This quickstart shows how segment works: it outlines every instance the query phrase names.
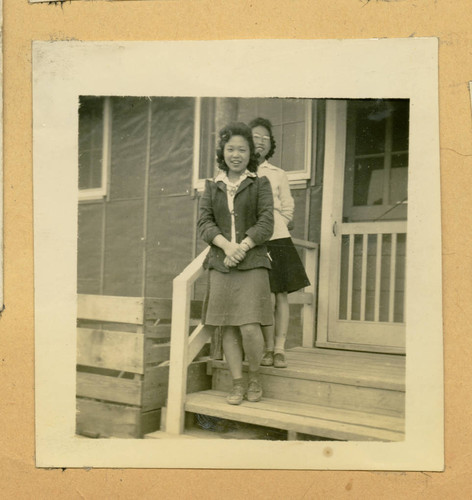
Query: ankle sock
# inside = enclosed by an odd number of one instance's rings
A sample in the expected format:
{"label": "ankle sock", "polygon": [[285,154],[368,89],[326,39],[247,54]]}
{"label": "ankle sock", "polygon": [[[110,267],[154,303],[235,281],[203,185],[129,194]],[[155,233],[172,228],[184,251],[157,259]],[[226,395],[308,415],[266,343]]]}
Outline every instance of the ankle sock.
{"label": "ankle sock", "polygon": [[236,378],[238,379],[233,379],[233,386],[240,385],[242,386],[243,384],[243,378]]}

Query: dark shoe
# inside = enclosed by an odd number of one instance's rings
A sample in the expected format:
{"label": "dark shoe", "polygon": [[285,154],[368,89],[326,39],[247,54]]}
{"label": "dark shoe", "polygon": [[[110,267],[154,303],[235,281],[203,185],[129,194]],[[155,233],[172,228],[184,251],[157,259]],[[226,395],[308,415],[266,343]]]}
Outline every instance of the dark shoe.
{"label": "dark shoe", "polygon": [[249,383],[247,393],[247,400],[250,402],[257,402],[261,400],[263,391],[262,392],[262,387],[260,383],[257,379],[253,379],[249,381]]}
{"label": "dark shoe", "polygon": [[238,405],[242,403],[244,396],[244,390],[243,386],[238,384],[239,385],[234,385],[230,393],[228,394],[226,399],[229,404],[234,405]]}
{"label": "dark shoe", "polygon": [[274,363],[274,353],[271,351],[267,351],[264,355],[261,361],[260,365],[263,366],[272,366]]}
{"label": "dark shoe", "polygon": [[273,362],[274,367],[279,368],[286,368],[287,366],[286,358],[284,353],[275,353],[274,356],[274,364]]}

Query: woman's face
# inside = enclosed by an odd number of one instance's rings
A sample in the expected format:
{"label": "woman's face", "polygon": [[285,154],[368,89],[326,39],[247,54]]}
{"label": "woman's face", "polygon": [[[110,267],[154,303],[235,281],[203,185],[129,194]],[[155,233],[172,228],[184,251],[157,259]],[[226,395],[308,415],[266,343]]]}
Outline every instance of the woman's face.
{"label": "woman's face", "polygon": [[250,161],[250,150],[248,142],[244,137],[235,135],[231,137],[224,147],[224,160],[229,169],[229,171],[239,175],[245,171]]}
{"label": "woman's face", "polygon": [[261,126],[257,126],[252,129],[252,134],[255,146],[256,152],[261,160],[265,160],[266,157],[269,152],[271,147],[271,143],[269,131],[265,127]]}

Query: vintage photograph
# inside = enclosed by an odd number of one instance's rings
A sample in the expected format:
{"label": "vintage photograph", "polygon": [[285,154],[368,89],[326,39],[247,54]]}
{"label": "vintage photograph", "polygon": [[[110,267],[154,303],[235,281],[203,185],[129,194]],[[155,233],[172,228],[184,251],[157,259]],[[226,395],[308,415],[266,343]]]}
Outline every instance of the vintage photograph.
{"label": "vintage photograph", "polygon": [[35,43],[34,76],[34,118],[37,462],[41,466],[66,466],[405,469],[442,467],[442,360],[437,48],[433,40],[299,41],[99,43]]}
{"label": "vintage photograph", "polygon": [[[164,438],[168,431],[204,438],[301,440],[311,439],[396,441],[404,439],[405,391],[405,269],[407,235],[409,99],[352,99],[342,100],[278,98],[118,97],[80,96],[78,109],[79,123],[77,431],[81,436],[100,437]],[[255,183],[256,177],[269,179],[252,198],[245,196]],[[179,372],[169,379],[169,365],[183,363]],[[240,248],[225,250],[229,242]]]}

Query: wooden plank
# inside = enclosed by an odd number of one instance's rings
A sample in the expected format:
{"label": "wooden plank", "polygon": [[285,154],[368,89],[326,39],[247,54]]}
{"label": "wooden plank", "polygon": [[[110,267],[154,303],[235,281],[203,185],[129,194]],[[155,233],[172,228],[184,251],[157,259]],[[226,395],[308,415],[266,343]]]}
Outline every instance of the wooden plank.
{"label": "wooden plank", "polygon": [[406,233],[407,221],[386,221],[364,222],[358,222],[343,224],[342,229],[342,235],[353,234],[374,234],[383,233],[387,234],[394,233]]}
{"label": "wooden plank", "polygon": [[[313,298],[313,294],[309,292],[294,292],[289,294],[288,295],[288,300],[289,304],[313,304],[314,302]],[[310,281],[313,279],[310,275]]]}
{"label": "wooden plank", "polygon": [[124,323],[139,324],[143,324],[143,299],[138,297],[103,296],[97,295],[90,295],[78,294],[77,299],[77,317],[83,319]]}
{"label": "wooden plank", "polygon": [[170,355],[170,343],[156,344],[151,341],[147,341],[144,354],[144,359],[146,364],[156,364],[169,359]]}
{"label": "wooden plank", "polygon": [[[351,387],[351,391],[360,388],[371,388],[381,390],[397,392],[404,394],[405,390],[404,375],[397,372],[392,375],[383,375],[379,371],[361,372],[355,369],[347,370],[346,371],[337,369],[327,364],[320,364],[310,369],[306,367],[294,366],[289,362],[288,367],[283,370],[276,369],[269,367],[260,367],[260,374],[266,377],[291,379],[309,382],[314,381],[327,384],[342,385],[346,387]],[[228,370],[227,364],[220,361],[213,361],[212,365],[215,370]],[[243,371],[247,372],[247,364],[243,364]]]}
{"label": "wooden plank", "polygon": [[167,405],[166,431],[175,434],[182,434],[184,427],[184,407],[185,397],[187,390],[187,383],[188,337],[190,309],[191,287],[191,281],[187,278],[187,274],[198,276],[202,272],[201,268],[197,269],[193,269],[193,265],[198,259],[197,257],[173,282],[173,302],[171,336],[172,337],[169,380],[169,385],[171,388],[170,396]]}
{"label": "wooden plank", "polygon": [[189,339],[187,363],[190,364],[195,358],[202,349],[205,344],[211,339],[215,327],[205,326],[201,323],[192,333]]}
{"label": "wooden plank", "polygon": [[[172,298],[146,298],[144,304],[144,317],[148,320],[155,320],[159,319],[170,320],[172,316]],[[190,317],[200,319],[201,317],[203,301],[199,300],[192,300],[190,308]]]}
{"label": "wooden plank", "polygon": [[170,339],[171,333],[171,326],[169,322],[169,324],[163,323],[164,324],[151,325],[147,325],[144,327],[144,331],[146,338],[153,339]]}
{"label": "wooden plank", "polygon": [[350,359],[363,362],[376,363],[383,366],[385,363],[389,363],[404,367],[406,359],[405,356],[394,355],[390,354],[381,354],[366,352],[346,351],[322,348],[311,348],[295,347],[288,350],[288,354],[297,358],[304,358],[309,359],[315,356],[327,356],[338,359],[342,362]]}
{"label": "wooden plank", "polygon": [[307,302],[303,304],[303,316],[302,345],[306,347],[313,347],[315,340],[314,332],[315,326],[315,301],[317,285],[318,248],[318,246],[314,249],[305,249],[305,267],[306,273],[310,281],[310,285],[304,289],[311,297],[311,302]]}
{"label": "wooden plank", "polygon": [[130,438],[140,438],[140,422],[141,412],[139,408],[78,398],[77,401],[77,413],[76,430],[77,434],[92,435],[103,438],[109,437]]}
{"label": "wooden plank", "polygon": [[[387,415],[402,416],[405,410],[405,392],[389,390],[379,388],[349,385],[341,383],[308,379],[299,379],[295,377],[269,375],[261,370],[261,379],[265,397],[294,402],[323,405],[338,408],[346,408]],[[227,370],[214,370],[212,386],[213,390],[227,391],[231,390],[231,376]],[[246,371],[243,375],[247,375]]]}
{"label": "wooden plank", "polygon": [[[143,395],[142,405],[143,411],[147,411],[166,406],[167,402],[167,398],[169,381],[169,366],[158,366],[147,369],[144,376]],[[211,377],[207,375],[206,370],[207,360],[193,362],[188,368],[187,375],[188,382],[187,385],[187,392],[194,392],[211,388]]]}
{"label": "wooden plank", "polygon": [[81,372],[77,372],[76,388],[76,396],[108,401],[111,402],[120,403],[138,406],[141,404],[141,398],[142,380],[128,379],[96,374]]}
{"label": "wooden plank", "polygon": [[287,440],[290,441],[296,441],[298,438],[298,432],[297,432],[293,430],[288,430],[287,433]]}
{"label": "wooden plank", "polygon": [[161,414],[161,409],[155,409],[157,410],[148,411],[141,414],[140,425],[140,437],[144,437],[145,435],[156,431],[160,428]]}
{"label": "wooden plank", "polygon": [[238,406],[228,405],[225,400],[225,394],[212,391],[205,392],[189,395],[185,404],[185,409],[192,412],[205,414],[254,424],[283,429],[324,437],[344,440],[399,441],[404,439],[404,433],[399,431],[371,426],[351,420],[347,422],[343,421],[343,415],[339,416],[334,408],[329,416],[326,411],[323,418],[316,416],[306,416],[300,412],[309,405],[291,405],[291,413],[281,413],[279,401],[264,399],[256,404],[245,402]]}
{"label": "wooden plank", "polygon": [[124,332],[111,332],[104,330],[98,330],[82,328],[77,328],[77,364],[86,366],[90,366],[111,369],[136,373],[143,373],[144,368],[143,359],[143,346],[144,336],[138,333]]}
{"label": "wooden plank", "polygon": [[302,248],[312,249],[316,249],[316,251],[319,247],[319,244],[305,240],[296,238],[292,238],[292,242],[293,242],[295,246],[298,246]]}

